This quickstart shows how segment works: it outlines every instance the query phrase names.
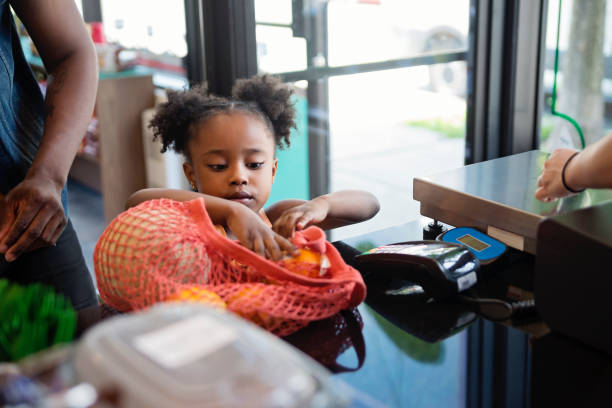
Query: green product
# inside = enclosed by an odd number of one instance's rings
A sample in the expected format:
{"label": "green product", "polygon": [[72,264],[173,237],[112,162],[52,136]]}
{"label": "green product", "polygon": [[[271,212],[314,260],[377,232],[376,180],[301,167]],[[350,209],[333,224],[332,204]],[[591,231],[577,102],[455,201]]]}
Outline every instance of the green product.
{"label": "green product", "polygon": [[76,328],[76,313],[71,304],[63,295],[56,293],[51,287],[36,283],[26,286],[13,283],[5,279],[0,279],[0,361],[15,361],[56,344],[69,342],[73,340]]}

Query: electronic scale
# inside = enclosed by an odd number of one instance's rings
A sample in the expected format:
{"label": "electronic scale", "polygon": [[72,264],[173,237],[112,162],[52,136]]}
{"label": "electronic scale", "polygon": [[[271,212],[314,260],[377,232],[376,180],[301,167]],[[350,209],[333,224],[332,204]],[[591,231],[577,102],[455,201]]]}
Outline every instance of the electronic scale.
{"label": "electronic scale", "polygon": [[536,254],[536,242],[538,224],[544,218],[574,210],[612,201],[612,190],[587,190],[579,194],[548,203],[539,202],[534,196],[537,186],[537,179],[549,154],[536,150],[474,164],[455,169],[431,176],[415,178],[413,188],[413,198],[420,202],[420,214],[453,226],[471,226],[504,243],[509,246],[532,254]]}

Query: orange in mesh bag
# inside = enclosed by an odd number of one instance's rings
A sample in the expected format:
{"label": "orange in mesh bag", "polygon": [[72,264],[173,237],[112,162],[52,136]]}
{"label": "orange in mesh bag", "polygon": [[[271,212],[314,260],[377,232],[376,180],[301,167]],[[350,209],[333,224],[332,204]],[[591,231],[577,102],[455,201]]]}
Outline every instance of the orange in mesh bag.
{"label": "orange in mesh bag", "polygon": [[[186,289],[195,287],[218,294],[226,304],[228,309],[280,336],[285,336],[305,326],[311,321],[327,318],[344,309],[355,307],[364,300],[366,293],[365,285],[359,272],[344,263],[336,249],[326,240],[322,230],[314,226],[295,233],[293,243],[303,252],[297,259],[274,262],[258,255],[234,241],[227,239],[217,232],[206,211],[203,198],[182,203],[164,198],[145,202],[122,213],[111,222],[98,241],[94,253],[94,264],[98,288],[103,302],[120,311],[138,310],[164,300]],[[320,255],[317,271],[319,276],[313,276],[313,259]]]}

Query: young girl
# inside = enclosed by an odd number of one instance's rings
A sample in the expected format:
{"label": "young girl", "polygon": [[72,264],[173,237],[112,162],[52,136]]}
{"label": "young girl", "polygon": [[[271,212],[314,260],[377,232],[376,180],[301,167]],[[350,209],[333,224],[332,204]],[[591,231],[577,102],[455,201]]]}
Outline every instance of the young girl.
{"label": "young girl", "polygon": [[309,201],[290,199],[278,202],[263,210],[264,205],[268,199],[278,166],[278,161],[275,157],[275,148],[289,146],[290,130],[294,126],[295,111],[290,101],[291,89],[277,78],[269,76],[258,76],[236,82],[230,99],[210,95],[204,87],[197,87],[181,92],[168,92],[168,102],[161,105],[151,123],[155,137],[161,138],[163,144],[162,153],[170,147],[184,156],[183,170],[194,191],[162,189],[147,189],[138,191],[129,198],[127,208],[151,199],[166,198],[182,201],[204,198],[207,211],[213,223],[220,225],[230,238],[235,238],[244,246],[269,259],[280,260],[284,251],[296,256],[296,250],[288,240],[295,231],[314,225],[327,229],[364,221],[374,216],[379,211],[379,203],[371,193],[360,191],[341,191],[317,197]]}

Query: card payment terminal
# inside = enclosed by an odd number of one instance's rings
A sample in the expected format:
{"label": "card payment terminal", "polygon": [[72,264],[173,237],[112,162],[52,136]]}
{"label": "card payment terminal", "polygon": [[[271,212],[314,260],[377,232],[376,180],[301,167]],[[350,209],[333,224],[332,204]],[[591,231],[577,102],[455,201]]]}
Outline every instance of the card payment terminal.
{"label": "card payment terminal", "polygon": [[507,248],[505,244],[471,227],[457,227],[441,234],[437,239],[441,241],[460,244],[465,246],[477,257],[481,264],[487,264],[492,262],[497,259],[506,252]]}

